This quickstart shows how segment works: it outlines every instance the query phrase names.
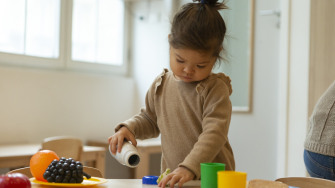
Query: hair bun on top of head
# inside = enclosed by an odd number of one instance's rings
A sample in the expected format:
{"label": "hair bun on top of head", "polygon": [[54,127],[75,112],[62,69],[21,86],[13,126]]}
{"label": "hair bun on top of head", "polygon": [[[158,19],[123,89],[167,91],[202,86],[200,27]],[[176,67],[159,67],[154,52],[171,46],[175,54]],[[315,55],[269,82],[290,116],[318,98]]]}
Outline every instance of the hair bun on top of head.
{"label": "hair bun on top of head", "polygon": [[205,4],[214,5],[219,1],[217,0],[193,0],[194,2],[198,2],[202,4]]}

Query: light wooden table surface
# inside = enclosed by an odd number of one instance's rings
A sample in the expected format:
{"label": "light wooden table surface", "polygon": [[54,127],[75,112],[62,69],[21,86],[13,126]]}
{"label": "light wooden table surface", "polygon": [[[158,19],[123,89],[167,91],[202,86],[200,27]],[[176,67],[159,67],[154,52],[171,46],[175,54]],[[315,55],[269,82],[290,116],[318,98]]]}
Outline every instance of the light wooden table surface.
{"label": "light wooden table surface", "polygon": [[[28,167],[30,162],[30,158],[41,148],[41,144],[21,144],[19,145],[0,145],[0,168],[13,168]],[[102,173],[104,176],[105,168],[105,158],[106,152],[104,147],[90,146],[84,146],[83,149],[82,161],[85,162],[89,162],[94,167],[99,169]]]}
{"label": "light wooden table surface", "polygon": [[[157,188],[157,185],[143,185],[141,179],[108,179],[108,182],[94,186],[96,188]],[[200,181],[198,180],[196,181],[192,181],[185,183],[183,187],[190,188],[200,188]],[[42,185],[32,183],[32,188],[50,188],[54,186]]]}

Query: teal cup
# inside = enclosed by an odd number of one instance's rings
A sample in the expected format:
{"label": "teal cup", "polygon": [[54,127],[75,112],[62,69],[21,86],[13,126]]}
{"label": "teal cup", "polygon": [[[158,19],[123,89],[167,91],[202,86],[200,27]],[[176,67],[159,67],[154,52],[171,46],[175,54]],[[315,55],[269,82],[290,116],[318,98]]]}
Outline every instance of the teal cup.
{"label": "teal cup", "polygon": [[217,188],[217,172],[220,171],[224,171],[225,169],[225,164],[221,163],[201,163],[201,188]]}

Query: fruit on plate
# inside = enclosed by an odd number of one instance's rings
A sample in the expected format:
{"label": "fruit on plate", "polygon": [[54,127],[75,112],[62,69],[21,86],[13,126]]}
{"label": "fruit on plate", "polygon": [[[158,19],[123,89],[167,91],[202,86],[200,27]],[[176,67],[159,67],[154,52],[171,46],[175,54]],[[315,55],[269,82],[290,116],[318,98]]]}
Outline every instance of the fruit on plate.
{"label": "fruit on plate", "polygon": [[10,174],[4,175],[0,175],[0,188],[31,188],[31,184],[28,177],[26,175],[19,173],[12,173]]}
{"label": "fruit on plate", "polygon": [[59,158],[57,154],[53,151],[49,150],[40,150],[31,157],[30,162],[30,169],[31,173],[35,178],[37,180],[47,182],[47,180],[43,178],[43,175],[46,170],[51,162],[56,159],[57,160],[59,160]]}
{"label": "fruit on plate", "polygon": [[44,179],[45,179],[49,182],[62,183],[79,183],[83,182],[84,178],[82,177],[84,176],[88,179],[92,177],[83,171],[83,167],[82,163],[71,158],[66,159],[65,157],[61,157],[60,160],[56,160],[56,159],[52,161],[45,171],[43,175]]}

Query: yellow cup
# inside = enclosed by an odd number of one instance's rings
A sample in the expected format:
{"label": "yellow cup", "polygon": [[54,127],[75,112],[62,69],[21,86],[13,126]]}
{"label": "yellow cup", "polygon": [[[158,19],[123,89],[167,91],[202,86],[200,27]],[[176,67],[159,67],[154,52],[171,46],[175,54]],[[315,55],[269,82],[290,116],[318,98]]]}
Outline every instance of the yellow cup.
{"label": "yellow cup", "polygon": [[218,188],[246,188],[247,177],[247,173],[243,172],[229,171],[219,171],[218,173],[217,171],[218,183]]}

